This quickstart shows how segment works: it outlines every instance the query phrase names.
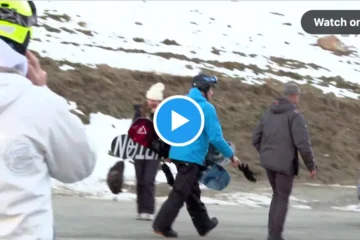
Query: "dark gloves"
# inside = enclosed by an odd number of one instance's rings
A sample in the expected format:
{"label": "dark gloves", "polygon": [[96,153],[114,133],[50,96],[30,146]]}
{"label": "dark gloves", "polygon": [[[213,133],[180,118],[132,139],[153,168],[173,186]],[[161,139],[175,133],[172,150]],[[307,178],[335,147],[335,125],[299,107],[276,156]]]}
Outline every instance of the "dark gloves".
{"label": "dark gloves", "polygon": [[154,152],[158,153],[161,157],[168,158],[170,149],[170,146],[164,142],[161,139],[157,139],[152,142],[152,148],[151,148]]}
{"label": "dark gloves", "polygon": [[108,173],[106,181],[108,186],[110,190],[113,194],[120,194],[118,193],[122,192],[123,182],[124,162],[122,161],[118,161],[115,165],[110,168]]}
{"label": "dark gloves", "polygon": [[256,175],[250,170],[248,165],[244,163],[240,163],[242,164],[238,165],[238,169],[243,172],[243,173],[247,180],[252,181],[250,182],[254,182],[258,181],[256,179]]}
{"label": "dark gloves", "polygon": [[163,163],[161,167],[163,172],[164,172],[165,176],[166,176],[167,182],[170,186],[173,186],[174,182],[175,181],[170,169],[168,165],[164,163]]}

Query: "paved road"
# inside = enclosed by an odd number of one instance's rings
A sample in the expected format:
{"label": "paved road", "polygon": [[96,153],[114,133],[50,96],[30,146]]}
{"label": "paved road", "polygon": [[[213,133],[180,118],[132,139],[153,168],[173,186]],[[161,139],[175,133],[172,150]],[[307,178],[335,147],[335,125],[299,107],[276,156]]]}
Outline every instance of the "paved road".
{"label": "paved road", "polygon": [[[62,197],[58,196],[54,198],[54,204],[57,234],[57,240],[83,239],[104,240],[116,239],[131,240],[159,239],[160,238],[152,233],[151,223],[147,222],[141,222],[134,220],[135,207],[135,203],[131,202],[118,202],[102,200],[93,200],[84,198],[72,197]],[[350,240],[359,239],[360,235],[360,214],[356,213],[327,210],[316,211],[312,210],[299,210],[291,209],[288,219],[285,237],[291,240],[302,240],[306,239],[325,240]],[[242,207],[208,205],[210,214],[219,218],[220,222],[219,226],[206,237],[211,240],[227,239],[225,240],[259,240],[266,239],[266,234],[267,208],[256,208],[254,209]],[[183,209],[174,225],[174,229],[178,231],[180,235],[180,239],[186,239],[193,240],[202,238],[198,237],[192,225],[185,209]]]}

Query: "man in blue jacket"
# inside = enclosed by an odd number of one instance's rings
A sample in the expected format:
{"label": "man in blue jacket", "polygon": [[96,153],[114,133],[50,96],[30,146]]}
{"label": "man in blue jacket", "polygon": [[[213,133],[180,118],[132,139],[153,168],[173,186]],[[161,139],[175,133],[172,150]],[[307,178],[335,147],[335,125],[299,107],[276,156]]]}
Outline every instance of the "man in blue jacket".
{"label": "man in blue jacket", "polygon": [[176,166],[178,172],[172,190],[160,210],[153,223],[153,228],[156,233],[165,237],[172,238],[177,238],[177,233],[172,229],[172,225],[185,201],[188,212],[199,235],[204,236],[217,226],[218,222],[217,218],[210,218],[204,203],[200,200],[201,192],[199,187],[198,176],[205,166],[205,159],[210,142],[222,155],[231,159],[233,166],[237,167],[240,163],[239,159],[235,156],[232,149],[223,137],[222,129],[215,110],[214,106],[209,102],[213,94],[213,89],[217,82],[217,78],[213,76],[209,76],[201,74],[194,77],[192,87],[187,96],[195,100],[201,106],[205,119],[205,124],[203,132],[197,140],[191,144],[186,146],[180,147],[171,146],[170,150],[169,157]]}

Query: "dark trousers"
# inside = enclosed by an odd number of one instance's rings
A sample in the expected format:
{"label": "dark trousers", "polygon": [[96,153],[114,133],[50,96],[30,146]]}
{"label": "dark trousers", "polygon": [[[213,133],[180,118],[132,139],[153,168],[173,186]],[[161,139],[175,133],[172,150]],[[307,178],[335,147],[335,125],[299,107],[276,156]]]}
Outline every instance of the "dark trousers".
{"label": "dark trousers", "polygon": [[210,223],[210,220],[204,203],[200,200],[201,194],[197,178],[201,167],[196,164],[186,163],[178,161],[173,161],[177,168],[178,173],[177,173],[172,190],[169,194],[168,199],[164,202],[153,223],[153,228],[156,230],[165,231],[170,229],[185,201],[187,208],[187,210],[192,220],[194,225],[198,232],[202,232],[206,230]]}
{"label": "dark trousers", "polygon": [[289,198],[292,192],[294,176],[281,173],[270,170],[266,170],[269,182],[272,188],[273,192],[272,200],[270,206],[268,222],[268,231],[270,239],[281,239],[286,217],[288,210]]}
{"label": "dark trousers", "polygon": [[143,213],[154,214],[155,210],[155,181],[159,164],[159,160],[136,160],[134,161],[137,183],[137,209],[138,213]]}

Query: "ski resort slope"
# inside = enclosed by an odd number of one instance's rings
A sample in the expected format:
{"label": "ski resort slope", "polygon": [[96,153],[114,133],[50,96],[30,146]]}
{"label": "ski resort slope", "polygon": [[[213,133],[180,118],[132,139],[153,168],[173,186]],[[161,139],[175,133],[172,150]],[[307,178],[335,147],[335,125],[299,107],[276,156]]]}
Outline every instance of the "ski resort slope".
{"label": "ski resort slope", "polygon": [[[77,63],[97,69],[97,65],[106,65],[117,68],[183,76],[192,76],[203,70],[252,85],[263,84],[270,79],[275,79],[281,82],[294,81],[300,84],[308,83],[326,93],[334,93],[337,97],[358,99],[360,91],[354,91],[354,84],[359,84],[360,60],[357,52],[360,47],[359,37],[353,36],[338,36],[340,40],[352,49],[355,53],[344,56],[338,56],[317,46],[316,43],[319,36],[305,34],[301,26],[301,17],[307,10],[322,9],[360,9],[360,2],[352,1],[300,1],[296,2],[292,1],[36,1],[39,14],[39,26],[34,28],[34,38],[29,48],[39,53],[41,57],[48,57],[60,63],[59,71],[72,71]],[[83,181],[73,184],[63,184],[53,180],[54,189],[59,192],[66,191],[93,197],[114,198],[105,185],[105,177],[109,168],[118,160],[108,155],[111,140],[116,136],[127,132],[130,123],[129,119],[118,119],[99,113],[93,113],[87,126],[89,136],[97,144],[98,162],[92,175]],[[224,204],[269,205],[269,196],[243,193],[237,193],[226,200],[206,199],[208,203]],[[131,163],[126,162],[125,171],[125,179],[128,184],[134,184],[135,174]],[[135,195],[129,192],[119,195],[116,199],[134,199]],[[160,171],[156,180],[159,184],[165,182],[165,176]],[[299,208],[310,209],[307,205],[302,206],[304,201],[294,199]],[[72,103],[69,107],[76,110],[76,104]],[[170,165],[175,174],[175,169]]]}
{"label": "ski resort slope", "polygon": [[[302,30],[301,17],[306,11],[314,9],[356,9],[360,7],[360,3],[355,1],[308,2],[266,1],[148,1],[92,1],[88,2],[78,1],[39,1],[40,27],[36,28],[34,33],[35,41],[30,45],[32,49],[52,59],[84,64],[95,67],[99,64],[106,64],[112,67],[171,74],[183,76],[192,76],[202,70],[206,69],[234,78],[242,78],[247,84],[262,84],[266,79],[273,78],[285,82],[293,79],[299,83],[310,83],[327,93],[332,92],[338,96],[357,98],[359,95],[345,88],[338,88],[335,82],[325,79],[340,76],[347,82],[358,83],[360,64],[357,54],[349,56],[337,56],[314,45],[319,36],[309,35]],[[360,44],[357,36],[340,37],[343,42],[357,51]],[[66,66],[61,67],[66,70],[70,68]],[[282,70],[288,74],[280,74]]]}

